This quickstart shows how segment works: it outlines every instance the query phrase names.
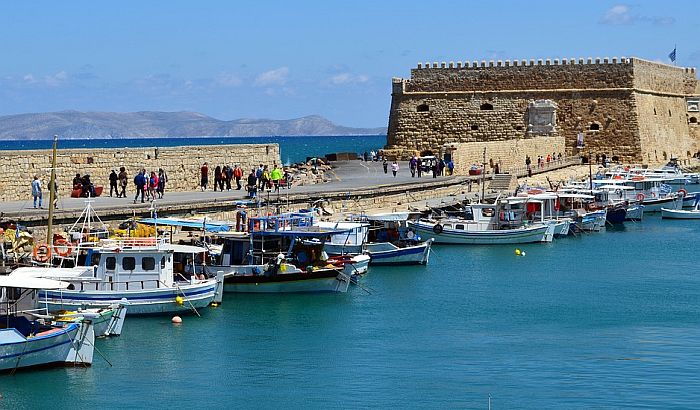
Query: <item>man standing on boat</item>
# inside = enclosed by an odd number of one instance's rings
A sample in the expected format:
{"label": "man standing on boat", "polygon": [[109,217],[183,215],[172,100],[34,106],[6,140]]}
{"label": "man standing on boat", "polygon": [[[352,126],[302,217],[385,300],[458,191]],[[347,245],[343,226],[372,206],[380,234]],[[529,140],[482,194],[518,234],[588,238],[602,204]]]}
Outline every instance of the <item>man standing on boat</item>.
{"label": "man standing on boat", "polygon": [[33,204],[35,209],[37,208],[37,198],[38,200],[39,208],[43,208],[42,203],[42,193],[41,182],[36,174],[35,176],[34,174],[34,178],[31,184],[33,200]]}

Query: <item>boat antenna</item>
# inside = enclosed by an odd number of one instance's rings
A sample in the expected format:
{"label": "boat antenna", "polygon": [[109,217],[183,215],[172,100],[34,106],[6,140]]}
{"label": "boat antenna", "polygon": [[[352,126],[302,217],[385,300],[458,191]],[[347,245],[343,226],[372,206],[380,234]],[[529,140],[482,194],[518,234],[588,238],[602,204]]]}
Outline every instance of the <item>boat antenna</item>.
{"label": "boat antenna", "polygon": [[53,249],[53,237],[52,233],[53,223],[54,205],[55,195],[56,197],[55,189],[56,167],[57,145],[58,135],[54,135],[53,139],[52,154],[52,159],[50,175],[49,186],[49,210],[47,230],[47,243],[50,250]]}
{"label": "boat antenna", "polygon": [[589,180],[590,190],[592,190],[593,189],[592,184],[592,160],[590,148],[589,149],[588,153],[589,153],[588,157],[589,169]]}
{"label": "boat antenna", "polygon": [[482,203],[485,193],[485,183],[486,163],[486,148],[485,146],[483,152],[482,173],[482,189],[481,198],[479,199],[479,203]]}

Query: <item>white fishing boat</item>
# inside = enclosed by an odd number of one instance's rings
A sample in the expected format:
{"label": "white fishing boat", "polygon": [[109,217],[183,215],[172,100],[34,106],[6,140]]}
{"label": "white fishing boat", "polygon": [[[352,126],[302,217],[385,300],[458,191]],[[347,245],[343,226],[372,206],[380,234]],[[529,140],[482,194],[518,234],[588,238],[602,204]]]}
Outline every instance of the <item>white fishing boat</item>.
{"label": "white fishing boat", "polygon": [[90,320],[81,320],[55,325],[46,322],[42,319],[36,320],[34,316],[40,316],[28,302],[38,289],[64,289],[68,287],[68,283],[39,278],[29,278],[9,276],[0,276],[0,371],[13,371],[24,368],[69,365],[91,365],[93,359],[95,332]]}
{"label": "white fishing boat", "polygon": [[[125,300],[116,305],[108,306],[101,308],[80,308],[75,311],[60,310],[53,312],[47,310],[48,314],[53,316],[52,322],[73,322],[77,320],[90,320],[93,324],[95,335],[98,338],[121,335],[125,319],[128,302]],[[42,305],[40,300],[37,305]]]}
{"label": "white fishing boat", "polygon": [[525,225],[514,228],[507,228],[501,229],[498,219],[497,205],[488,204],[473,204],[468,206],[465,217],[451,217],[439,219],[421,219],[417,221],[409,221],[408,226],[416,231],[421,237],[432,237],[436,243],[445,244],[469,244],[473,245],[488,244],[516,244],[538,242],[552,242],[554,235],[554,225],[537,223]]}
{"label": "white fishing boat", "polygon": [[[89,265],[70,268],[36,267],[22,267],[13,271],[10,276],[25,277],[42,277],[66,282],[70,285],[68,289],[42,291],[40,295],[41,303],[51,311],[62,310],[76,310],[82,307],[91,307],[98,308],[106,305],[119,304],[124,298],[129,302],[128,314],[133,315],[174,313],[192,311],[208,306],[212,301],[220,301],[222,278],[191,277],[188,281],[173,270],[173,257],[174,251],[165,240],[152,238],[127,238],[103,241],[101,245],[87,250]],[[207,249],[199,248],[202,252]]]}
{"label": "white fishing boat", "polygon": [[352,257],[329,258],[323,250],[324,242],[329,235],[345,232],[343,230],[322,228],[312,225],[312,215],[302,214],[291,214],[276,216],[252,217],[246,223],[246,232],[221,232],[214,235],[223,245],[220,255],[216,263],[205,267],[205,271],[211,275],[221,273],[224,279],[224,292],[243,293],[259,293],[338,292],[342,293],[347,291],[353,275],[357,273],[356,265],[361,269],[366,268],[369,257],[360,254],[356,260]]}
{"label": "white fishing boat", "polygon": [[347,233],[332,235],[325,245],[324,250],[331,255],[369,255],[369,265],[409,265],[413,264],[424,265],[428,263],[432,242],[432,238],[424,241],[406,224],[411,213],[407,212],[397,212],[372,215],[363,215],[351,218],[358,220],[350,222],[317,222],[318,226],[330,228],[335,227],[347,229]]}
{"label": "white fishing boat", "polygon": [[615,194],[625,199],[633,201],[635,200],[644,205],[643,211],[646,213],[660,212],[661,208],[674,209],[681,209],[683,205],[683,199],[684,191],[674,193],[667,179],[655,178],[649,178],[641,176],[637,176],[629,179],[593,180],[594,187],[602,185],[623,185],[632,188],[632,190],[620,188],[613,190]]}
{"label": "white fishing boat", "polygon": [[700,219],[700,204],[696,204],[696,206],[691,210],[674,209],[670,209],[662,208],[661,211],[662,218],[669,219]]}

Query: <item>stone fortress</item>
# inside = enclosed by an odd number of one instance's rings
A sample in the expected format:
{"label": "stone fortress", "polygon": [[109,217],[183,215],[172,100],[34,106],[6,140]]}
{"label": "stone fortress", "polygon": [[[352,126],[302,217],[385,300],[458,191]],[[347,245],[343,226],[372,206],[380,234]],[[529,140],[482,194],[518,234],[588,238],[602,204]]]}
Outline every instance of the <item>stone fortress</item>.
{"label": "stone fortress", "polygon": [[536,156],[562,152],[562,156],[595,156],[605,154],[608,159],[630,163],[657,164],[674,157],[686,160],[700,149],[700,87],[695,68],[678,67],[634,58],[616,58],[454,62],[420,64],[411,71],[411,79],[393,78],[392,97],[385,155],[405,159],[416,153],[422,155],[449,155],[455,161],[456,171],[462,171],[472,163],[481,164],[485,147],[487,163],[499,163],[502,169],[524,166],[525,155],[529,155],[536,163]]}

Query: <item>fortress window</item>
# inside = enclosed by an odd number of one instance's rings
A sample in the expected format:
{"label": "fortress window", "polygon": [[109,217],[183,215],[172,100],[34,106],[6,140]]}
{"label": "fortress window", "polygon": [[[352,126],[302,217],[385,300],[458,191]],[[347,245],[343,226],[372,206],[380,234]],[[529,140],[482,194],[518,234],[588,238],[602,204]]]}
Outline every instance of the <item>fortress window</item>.
{"label": "fortress window", "polygon": [[429,106],[426,104],[420,104],[422,105],[418,105],[416,111],[419,112],[428,112],[429,110]]}
{"label": "fortress window", "polygon": [[593,122],[595,123],[591,123],[589,127],[590,130],[596,131],[600,130],[600,124]]}
{"label": "fortress window", "polygon": [[492,104],[488,103],[485,103],[480,106],[480,110],[493,110],[494,108]]}
{"label": "fortress window", "polygon": [[524,130],[523,129],[523,126],[519,125],[517,126],[515,126],[515,130],[520,131]]}
{"label": "fortress window", "polygon": [[471,130],[475,131],[479,129],[478,125],[471,125]]}
{"label": "fortress window", "polygon": [[696,124],[698,121],[696,117],[690,117],[689,119],[689,123],[694,124]]}

